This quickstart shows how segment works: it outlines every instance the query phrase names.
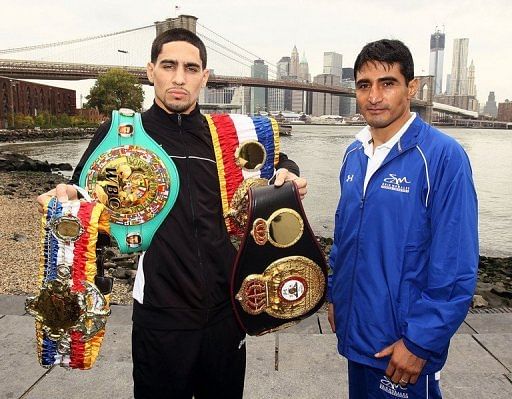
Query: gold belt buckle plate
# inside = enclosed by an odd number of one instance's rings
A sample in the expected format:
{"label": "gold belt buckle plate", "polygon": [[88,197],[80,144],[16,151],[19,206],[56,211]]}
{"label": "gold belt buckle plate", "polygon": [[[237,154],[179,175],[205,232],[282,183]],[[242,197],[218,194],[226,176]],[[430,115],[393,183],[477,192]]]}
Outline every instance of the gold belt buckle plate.
{"label": "gold belt buckle plate", "polygon": [[85,292],[73,292],[68,284],[57,279],[43,284],[38,296],[30,297],[26,299],[26,311],[43,325],[43,329],[50,338],[57,340],[68,334],[72,329],[84,333],[84,340],[88,341],[104,328],[111,311],[104,296],[94,284],[84,281]]}
{"label": "gold belt buckle plate", "polygon": [[246,277],[235,297],[240,303],[245,312],[252,315],[256,315],[265,312],[271,316],[281,319],[291,319],[305,314],[315,307],[322,298],[325,288],[325,280],[321,268],[312,260],[302,256],[289,256],[278,260],[269,265],[262,274],[252,274]]}

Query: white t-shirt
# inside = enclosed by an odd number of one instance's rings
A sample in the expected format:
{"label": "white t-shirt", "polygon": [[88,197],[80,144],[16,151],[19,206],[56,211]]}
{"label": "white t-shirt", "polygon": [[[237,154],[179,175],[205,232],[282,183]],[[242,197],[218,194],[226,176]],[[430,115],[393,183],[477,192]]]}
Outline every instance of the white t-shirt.
{"label": "white t-shirt", "polygon": [[380,166],[392,148],[399,140],[416,117],[416,113],[412,112],[410,117],[397,133],[391,137],[388,141],[374,148],[373,145],[373,138],[372,138],[369,125],[367,126],[356,134],[356,139],[362,142],[365,154],[368,158],[367,168],[365,177],[363,194],[365,194],[367,185],[371,177]]}

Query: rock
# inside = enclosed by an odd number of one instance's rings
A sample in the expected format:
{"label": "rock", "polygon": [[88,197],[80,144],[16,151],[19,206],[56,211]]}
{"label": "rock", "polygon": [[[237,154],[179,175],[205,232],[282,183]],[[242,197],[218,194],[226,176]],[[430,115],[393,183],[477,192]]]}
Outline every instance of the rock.
{"label": "rock", "polygon": [[73,169],[72,165],[68,163],[62,163],[56,164],[52,163],[51,165],[50,163],[50,169],[51,167],[52,171],[72,171]]}
{"label": "rock", "polygon": [[512,299],[512,291],[505,288],[503,284],[496,285],[496,286],[491,289],[491,292],[501,297],[509,299]]}
{"label": "rock", "polygon": [[103,265],[105,269],[109,269],[117,267],[117,264],[114,262],[109,261],[105,261],[103,264]]}
{"label": "rock", "polygon": [[12,240],[19,242],[26,242],[27,240],[27,236],[25,234],[19,233],[15,233],[12,238]]}
{"label": "rock", "polygon": [[135,279],[135,278],[137,271],[138,270],[127,270],[126,273],[127,277],[131,279]]}
{"label": "rock", "polygon": [[471,307],[474,308],[478,308],[487,307],[489,303],[480,295],[474,295]]}
{"label": "rock", "polygon": [[39,161],[31,158],[25,155],[12,152],[8,151],[3,151],[5,152],[0,152],[1,155],[0,160],[0,171],[35,171],[50,172],[51,170],[50,165],[45,161]]}
{"label": "rock", "polygon": [[53,140],[57,139],[62,140],[78,139],[83,138],[91,138],[97,128],[65,128],[43,129],[36,129],[0,130],[0,142],[19,141],[44,140]]}
{"label": "rock", "polygon": [[112,277],[120,279],[125,279],[129,277],[127,274],[127,269],[126,269],[122,267],[118,267],[114,269],[111,272]]}

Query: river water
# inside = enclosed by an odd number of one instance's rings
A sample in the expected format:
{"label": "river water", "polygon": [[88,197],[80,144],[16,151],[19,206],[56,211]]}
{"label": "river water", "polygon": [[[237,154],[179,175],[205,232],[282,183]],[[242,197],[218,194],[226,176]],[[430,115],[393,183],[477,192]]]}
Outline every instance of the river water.
{"label": "river water", "polygon": [[[479,203],[479,217],[480,251],[482,255],[493,256],[512,256],[512,212],[511,208],[512,190],[512,131],[503,130],[447,128],[445,132],[457,139],[465,149],[471,161]],[[293,125],[293,136],[281,138],[281,150],[300,165],[302,175],[308,179],[308,194],[304,201],[304,207],[314,232],[323,236],[332,236],[333,226],[333,218],[339,195],[339,185],[338,178],[342,157],[346,148],[354,139],[360,127]],[[1,145],[0,149],[15,151],[38,159],[56,163],[68,162],[75,166],[88,143],[88,139],[59,142],[21,143]]]}

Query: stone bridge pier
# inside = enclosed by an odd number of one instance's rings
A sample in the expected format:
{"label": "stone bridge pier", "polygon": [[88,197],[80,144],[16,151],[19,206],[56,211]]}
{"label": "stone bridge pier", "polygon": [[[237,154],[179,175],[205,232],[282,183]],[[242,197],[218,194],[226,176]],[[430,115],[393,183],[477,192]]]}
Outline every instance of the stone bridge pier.
{"label": "stone bridge pier", "polygon": [[425,101],[427,105],[423,106],[419,106],[411,105],[411,111],[418,113],[424,121],[428,123],[432,123],[433,96],[434,77],[430,75],[425,76],[416,76],[415,78],[419,80],[418,90],[415,97],[418,100]]}

